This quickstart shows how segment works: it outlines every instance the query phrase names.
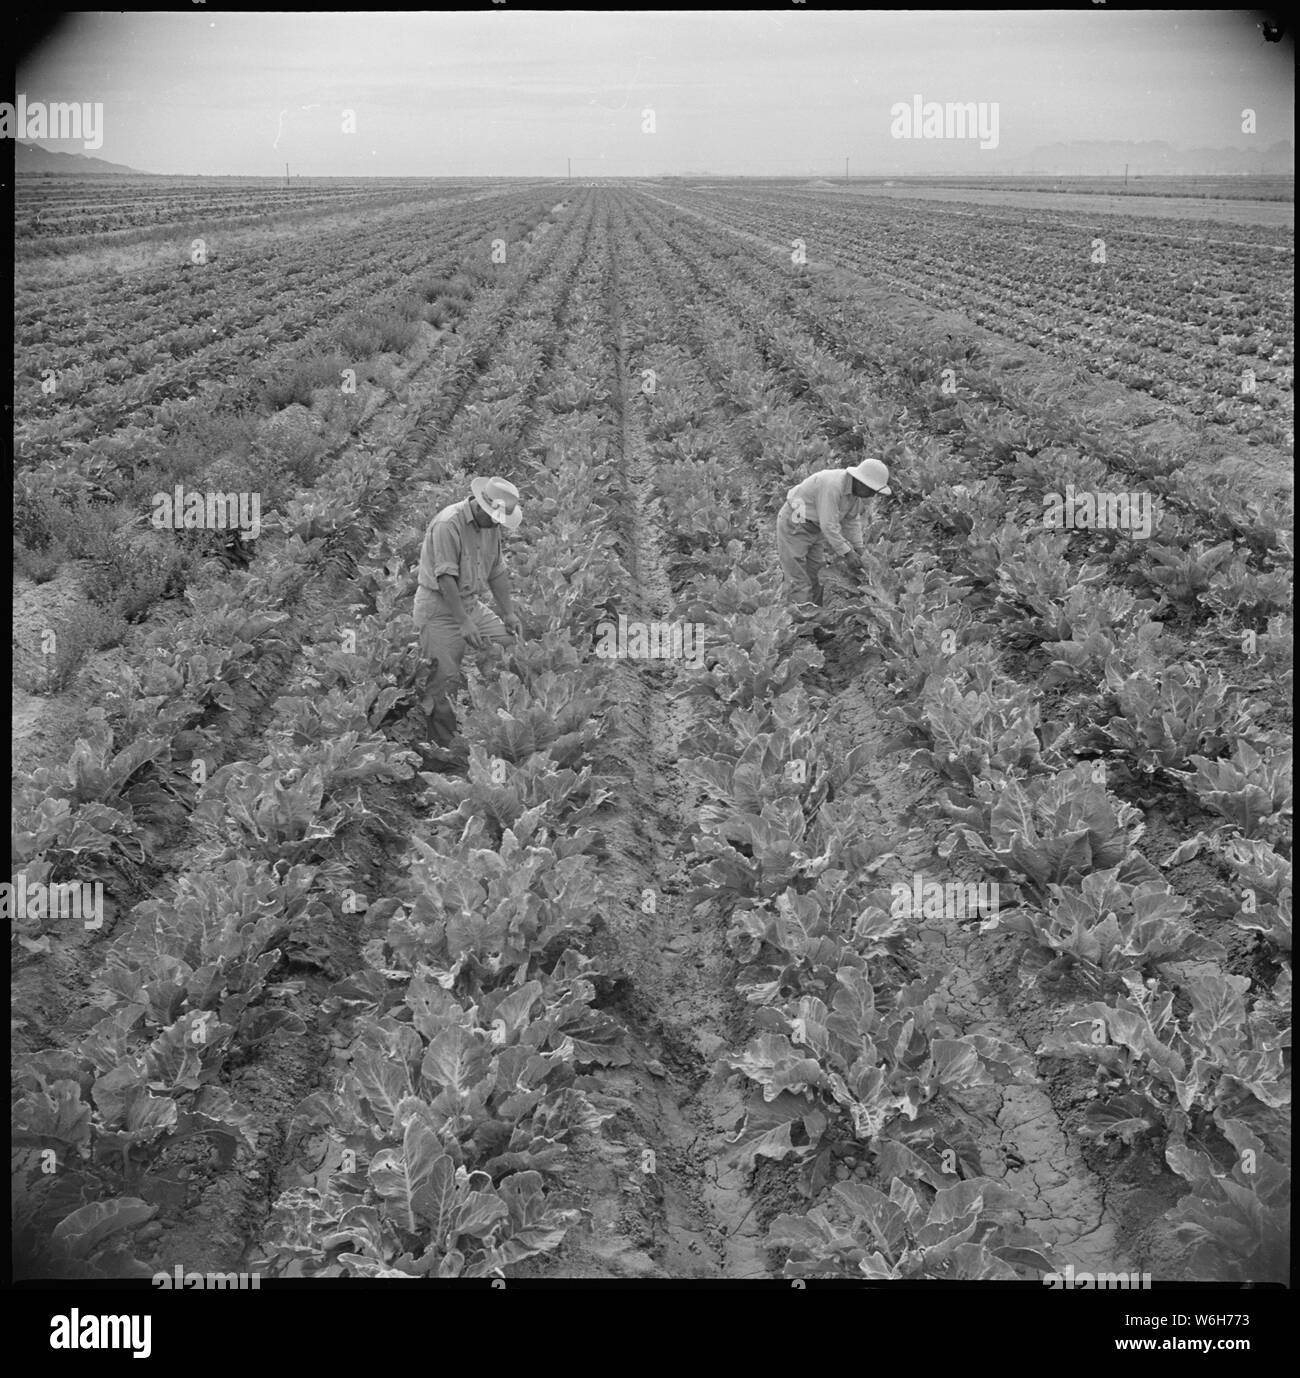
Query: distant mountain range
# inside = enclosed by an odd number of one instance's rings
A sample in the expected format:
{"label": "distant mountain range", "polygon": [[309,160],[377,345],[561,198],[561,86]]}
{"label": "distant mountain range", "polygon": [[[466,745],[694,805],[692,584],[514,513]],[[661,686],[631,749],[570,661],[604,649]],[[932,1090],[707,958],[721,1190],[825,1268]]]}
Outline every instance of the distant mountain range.
{"label": "distant mountain range", "polygon": [[76,175],[109,174],[142,176],[149,175],[131,167],[79,154],[70,154],[47,149],[41,145],[19,140],[15,150],[15,171],[19,174],[53,174]]}

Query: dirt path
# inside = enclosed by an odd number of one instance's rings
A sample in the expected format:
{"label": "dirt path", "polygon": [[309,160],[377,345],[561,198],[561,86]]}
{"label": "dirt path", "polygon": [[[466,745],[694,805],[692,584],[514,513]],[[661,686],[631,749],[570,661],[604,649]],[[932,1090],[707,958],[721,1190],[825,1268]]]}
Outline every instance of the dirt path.
{"label": "dirt path", "polygon": [[[691,752],[693,710],[671,697],[672,679],[681,677],[678,662],[671,662],[660,686],[650,683],[653,672],[642,662],[624,661],[625,678],[635,678],[644,706],[638,723],[646,751],[639,754],[638,798],[654,800],[663,823],[653,858],[652,889],[663,901],[640,935],[627,935],[638,954],[636,987],[647,999],[674,1057],[659,1100],[666,1154],[678,1180],[665,1183],[666,1242],[662,1262],[671,1275],[757,1276],[766,1273],[766,1260],[744,1173],[722,1161],[726,1137],[742,1110],[736,1090],[720,1089],[706,1077],[714,1057],[735,1038],[738,1010],[720,914],[691,910],[680,898],[688,880],[683,838],[691,821],[687,806],[690,795],[678,768],[683,754]],[[653,472],[639,404],[623,411],[624,466],[635,503],[631,570],[639,604],[631,611],[644,619],[671,619],[674,599],[664,554],[665,520],[653,487]],[[628,398],[628,345],[624,325],[618,353],[619,396]]]}
{"label": "dirt path", "polygon": [[[579,1161],[577,1180],[591,1218],[541,1270],[548,1276],[712,1278],[766,1275],[767,1264],[744,1176],[722,1164],[724,1141],[742,1110],[738,1098],[710,1082],[715,1056],[735,1039],[736,1003],[719,915],[693,912],[686,900],[690,793],[680,773],[680,759],[690,751],[694,710],[673,697],[683,673],[679,662],[624,659],[609,664],[610,690],[619,723],[616,752],[628,779],[615,815],[604,826],[610,858],[602,868],[611,899],[609,929],[614,959],[626,978],[614,1010],[625,1023],[629,1064],[602,1072],[602,1083],[629,1106],[629,1113]],[[629,578],[617,611],[630,620],[671,620],[674,601],[665,553],[664,518],[654,488],[654,463],[645,439],[638,389],[640,359],[633,358],[621,276],[629,266],[615,255],[627,242],[617,234],[610,237],[603,328],[613,412],[617,423],[616,460],[623,487],[621,556]]]}

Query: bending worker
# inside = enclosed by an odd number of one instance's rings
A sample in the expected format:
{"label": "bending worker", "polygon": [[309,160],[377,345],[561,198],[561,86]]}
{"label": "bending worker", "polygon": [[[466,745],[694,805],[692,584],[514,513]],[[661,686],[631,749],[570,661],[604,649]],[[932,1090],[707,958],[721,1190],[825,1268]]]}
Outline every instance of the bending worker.
{"label": "bending worker", "polygon": [[[478,652],[490,641],[501,643],[522,636],[522,623],[512,607],[509,583],[502,560],[500,527],[516,531],[523,517],[517,487],[502,478],[474,478],[471,482],[471,496],[441,509],[430,522],[422,544],[413,616],[420,638],[421,651],[432,667],[424,703],[432,741],[444,749],[452,744],[457,728],[453,699],[463,683],[462,660],[467,646]],[[490,590],[501,617],[479,601]]]}
{"label": "bending worker", "polygon": [[877,494],[890,495],[889,472],[885,463],[869,457],[852,468],[818,470],[789,490],[777,520],[777,546],[787,600],[806,608],[808,604],[822,605],[823,593],[820,576],[827,545],[835,556],[843,557],[853,573],[860,575],[864,567],[862,556],[864,503]]}

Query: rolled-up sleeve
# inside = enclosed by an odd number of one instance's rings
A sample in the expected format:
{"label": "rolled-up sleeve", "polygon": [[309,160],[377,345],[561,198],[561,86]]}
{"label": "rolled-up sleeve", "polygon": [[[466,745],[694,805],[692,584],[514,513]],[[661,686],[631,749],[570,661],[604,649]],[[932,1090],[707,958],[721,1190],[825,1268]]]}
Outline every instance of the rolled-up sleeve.
{"label": "rolled-up sleeve", "polygon": [[461,545],[460,534],[453,521],[434,521],[426,538],[430,550],[434,580],[445,574],[453,575],[459,580],[461,569]]}

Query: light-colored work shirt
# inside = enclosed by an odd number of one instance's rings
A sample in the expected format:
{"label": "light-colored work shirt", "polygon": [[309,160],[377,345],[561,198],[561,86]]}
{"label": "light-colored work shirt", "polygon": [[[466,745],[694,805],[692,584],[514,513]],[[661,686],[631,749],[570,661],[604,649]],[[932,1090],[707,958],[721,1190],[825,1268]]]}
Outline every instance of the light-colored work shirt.
{"label": "light-colored work shirt", "polygon": [[793,509],[791,519],[796,528],[808,533],[820,532],[823,539],[835,554],[842,556],[851,549],[861,554],[863,547],[862,517],[864,503],[853,491],[851,475],[847,469],[827,469],[815,472],[788,491],[786,499]]}
{"label": "light-colored work shirt", "polygon": [[472,498],[448,505],[436,514],[427,528],[421,549],[418,576],[419,585],[432,594],[439,594],[438,577],[444,574],[456,576],[460,598],[483,597],[491,581],[504,572],[501,550],[501,534],[496,524],[483,529],[474,522],[471,510]]}

